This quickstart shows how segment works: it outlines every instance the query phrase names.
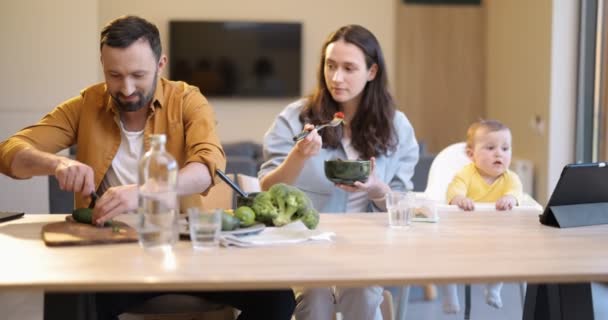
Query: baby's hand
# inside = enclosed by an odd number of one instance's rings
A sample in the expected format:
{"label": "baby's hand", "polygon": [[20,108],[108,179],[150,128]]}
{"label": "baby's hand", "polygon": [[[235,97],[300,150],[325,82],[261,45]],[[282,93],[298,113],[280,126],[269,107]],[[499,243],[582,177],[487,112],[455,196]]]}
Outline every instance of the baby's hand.
{"label": "baby's hand", "polygon": [[451,205],[456,205],[460,208],[466,211],[469,211],[474,210],[474,202],[470,199],[464,196],[462,196],[458,195],[458,196],[453,197],[451,201],[450,202]]}
{"label": "baby's hand", "polygon": [[515,206],[517,205],[517,201],[515,197],[511,195],[506,195],[496,201],[496,209],[499,210],[510,210]]}

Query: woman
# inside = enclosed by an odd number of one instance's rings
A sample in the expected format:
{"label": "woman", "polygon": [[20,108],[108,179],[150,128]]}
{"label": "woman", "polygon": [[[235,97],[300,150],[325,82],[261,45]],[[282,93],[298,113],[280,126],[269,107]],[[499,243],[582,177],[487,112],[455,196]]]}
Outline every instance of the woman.
{"label": "woman", "polygon": [[[280,113],[264,138],[264,152],[266,160],[259,173],[262,189],[266,190],[274,184],[281,182],[293,185],[306,192],[319,212],[367,212],[385,210],[384,195],[391,190],[412,190],[411,180],[418,157],[418,147],[412,126],[402,112],[396,111],[392,97],[388,91],[386,68],[382,52],[378,42],[374,35],[362,26],[348,24],[331,34],[323,45],[319,67],[317,88],[312,95],[289,105]],[[375,286],[366,288],[332,288],[306,289],[297,294],[296,316],[298,320],[319,319],[331,319],[336,311],[342,312],[345,319],[382,319],[379,308],[382,301],[382,287]],[[364,183],[358,181],[351,185],[333,184],[324,176],[324,160],[337,159],[370,159],[372,168],[369,179]],[[344,123],[337,127],[328,127],[319,132],[314,129],[314,125],[330,122],[337,111],[344,113]],[[306,138],[296,143],[291,138],[304,130],[311,132]]]}

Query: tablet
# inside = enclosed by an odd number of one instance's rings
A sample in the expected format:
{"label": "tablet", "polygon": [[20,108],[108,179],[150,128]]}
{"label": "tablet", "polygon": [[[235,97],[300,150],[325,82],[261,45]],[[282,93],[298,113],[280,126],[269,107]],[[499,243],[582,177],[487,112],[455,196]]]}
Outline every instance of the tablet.
{"label": "tablet", "polygon": [[603,203],[608,203],[608,164],[604,162],[592,163],[569,164],[564,167],[558,182],[540,218],[541,223],[549,225],[557,225],[556,215],[560,214],[556,208],[576,208],[580,215],[586,215],[586,211],[581,210],[581,206],[574,207],[574,205],[587,205]]}
{"label": "tablet", "polygon": [[0,222],[3,222],[11,220],[16,219],[23,217],[24,213],[25,212],[1,212],[0,210]]}

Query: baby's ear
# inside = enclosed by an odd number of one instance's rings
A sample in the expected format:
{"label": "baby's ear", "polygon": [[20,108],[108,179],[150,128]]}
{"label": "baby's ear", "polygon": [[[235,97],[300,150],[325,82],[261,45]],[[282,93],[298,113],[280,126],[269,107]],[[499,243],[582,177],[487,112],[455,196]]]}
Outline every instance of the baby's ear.
{"label": "baby's ear", "polygon": [[465,150],[467,156],[472,162],[473,160],[473,150],[472,148],[467,146]]}

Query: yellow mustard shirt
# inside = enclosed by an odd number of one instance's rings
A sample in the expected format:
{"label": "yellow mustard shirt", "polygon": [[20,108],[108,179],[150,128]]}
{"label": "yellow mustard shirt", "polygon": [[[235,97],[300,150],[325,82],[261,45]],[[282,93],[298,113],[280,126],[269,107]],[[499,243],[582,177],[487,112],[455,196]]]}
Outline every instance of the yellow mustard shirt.
{"label": "yellow mustard shirt", "polygon": [[470,163],[463,168],[460,172],[458,172],[449,185],[447,192],[447,204],[457,195],[463,195],[469,198],[475,202],[495,202],[502,197],[506,195],[513,195],[517,200],[518,204],[521,204],[522,192],[522,185],[518,176],[513,172],[508,170],[498,178],[490,185],[482,178],[475,167],[474,163]]}
{"label": "yellow mustard shirt", "polygon": [[[14,156],[18,151],[32,147],[45,152],[56,153],[75,144],[78,144],[76,160],[90,166],[94,171],[95,188],[98,189],[118,150],[121,140],[118,110],[107,90],[105,82],[83,89],[79,95],[66,101],[58,106],[36,124],[25,128],[0,144],[0,172],[14,178],[10,168]],[[150,149],[147,137],[151,134],[167,134],[166,150],[176,159],[180,169],[190,162],[199,162],[205,164],[213,178],[216,167],[224,170],[226,162],[224,153],[215,130],[216,124],[214,112],[206,99],[197,88],[182,82],[171,81],[161,78],[158,82],[144,129],[144,150]],[[199,194],[180,198],[180,205],[182,210],[192,206],[200,206],[202,199]],[[86,206],[89,198],[84,198],[79,194],[75,194],[75,204],[77,208]]]}

